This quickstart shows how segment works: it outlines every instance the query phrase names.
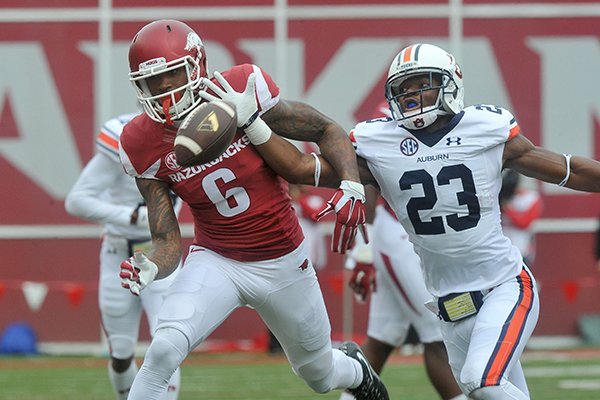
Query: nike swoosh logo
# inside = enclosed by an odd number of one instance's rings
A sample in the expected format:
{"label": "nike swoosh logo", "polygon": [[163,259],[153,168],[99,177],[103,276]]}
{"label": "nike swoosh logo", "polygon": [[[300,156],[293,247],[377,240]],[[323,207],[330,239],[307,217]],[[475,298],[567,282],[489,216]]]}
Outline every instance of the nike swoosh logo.
{"label": "nike swoosh logo", "polygon": [[200,251],[205,251],[205,249],[203,248],[192,248],[190,251],[190,253],[192,253]]}
{"label": "nike swoosh logo", "polygon": [[370,365],[366,359],[364,357],[361,352],[357,352],[357,358],[358,358],[364,362],[367,366],[367,369],[370,377],[373,379],[373,374],[372,376],[371,368],[368,366]]}

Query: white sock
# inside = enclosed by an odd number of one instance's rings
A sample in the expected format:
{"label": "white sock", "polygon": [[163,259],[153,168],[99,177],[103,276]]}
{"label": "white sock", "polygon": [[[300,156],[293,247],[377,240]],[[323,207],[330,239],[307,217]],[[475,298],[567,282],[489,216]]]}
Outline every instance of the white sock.
{"label": "white sock", "polygon": [[351,394],[349,392],[343,391],[339,399],[340,400],[355,400],[355,397]]}
{"label": "white sock", "polygon": [[122,373],[118,373],[114,371],[111,365],[111,361],[109,359],[108,370],[109,379],[115,392],[117,400],[126,400],[128,396],[131,387],[138,370],[136,363],[132,361],[128,369]]}
{"label": "white sock", "polygon": [[468,398],[463,394],[456,396],[448,400],[468,400]]}

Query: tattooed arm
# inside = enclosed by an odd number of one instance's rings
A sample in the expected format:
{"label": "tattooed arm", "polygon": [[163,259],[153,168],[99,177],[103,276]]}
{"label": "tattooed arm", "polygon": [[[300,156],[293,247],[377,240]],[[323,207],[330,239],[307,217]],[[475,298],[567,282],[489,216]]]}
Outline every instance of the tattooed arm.
{"label": "tattooed arm", "polygon": [[169,188],[165,183],[157,180],[136,178],[136,182],[137,186],[145,201],[148,211],[149,224],[152,238],[152,249],[146,254],[148,258],[156,264],[158,268],[158,274],[156,279],[161,279],[171,274],[177,267],[180,261],[182,254],[181,235],[177,219],[169,193]]}
{"label": "tattooed arm", "polygon": [[281,99],[278,104],[260,116],[274,132],[289,139],[312,142],[317,144],[323,157],[329,161],[341,179],[360,182],[355,152],[347,134],[341,126],[331,119],[309,105],[301,102],[285,100]]}

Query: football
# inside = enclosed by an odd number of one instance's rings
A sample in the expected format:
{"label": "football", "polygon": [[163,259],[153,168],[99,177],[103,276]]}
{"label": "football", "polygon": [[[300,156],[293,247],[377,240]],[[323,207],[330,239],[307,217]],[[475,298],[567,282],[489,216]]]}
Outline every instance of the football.
{"label": "football", "polygon": [[233,106],[221,100],[202,103],[189,113],[178,128],[174,144],[174,151],[177,163],[183,167],[188,167],[202,164],[212,161],[223,153],[231,143],[237,129],[237,115]]}

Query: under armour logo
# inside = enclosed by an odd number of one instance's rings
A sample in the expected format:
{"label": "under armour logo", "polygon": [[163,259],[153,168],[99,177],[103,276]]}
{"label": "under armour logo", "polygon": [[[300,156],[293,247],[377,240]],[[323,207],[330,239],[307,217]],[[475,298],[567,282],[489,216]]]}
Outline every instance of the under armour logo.
{"label": "under armour logo", "polygon": [[447,146],[451,146],[453,144],[457,145],[461,145],[461,138],[459,137],[448,137],[447,139],[446,137],[447,142],[446,144]]}

